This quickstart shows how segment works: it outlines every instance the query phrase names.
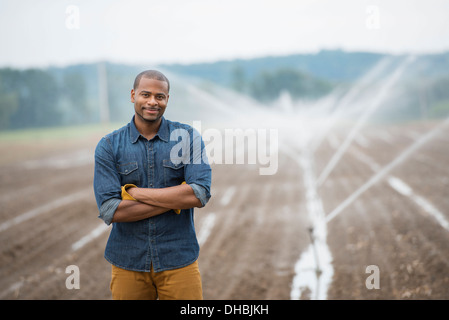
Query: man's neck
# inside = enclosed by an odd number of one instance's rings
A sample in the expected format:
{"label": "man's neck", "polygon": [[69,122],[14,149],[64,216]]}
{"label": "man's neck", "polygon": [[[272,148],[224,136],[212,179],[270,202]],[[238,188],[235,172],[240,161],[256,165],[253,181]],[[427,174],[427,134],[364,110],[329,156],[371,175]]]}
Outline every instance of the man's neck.
{"label": "man's neck", "polygon": [[162,118],[158,119],[158,120],[153,122],[149,121],[142,120],[137,114],[134,121],[136,127],[140,134],[146,138],[147,140],[151,140],[157,133],[161,124],[162,120]]}

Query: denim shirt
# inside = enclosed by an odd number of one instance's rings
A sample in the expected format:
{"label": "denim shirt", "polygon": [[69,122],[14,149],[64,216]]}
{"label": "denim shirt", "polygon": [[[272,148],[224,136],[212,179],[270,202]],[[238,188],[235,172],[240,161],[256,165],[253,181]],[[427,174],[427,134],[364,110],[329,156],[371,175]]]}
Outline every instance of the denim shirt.
{"label": "denim shirt", "polygon": [[[210,199],[211,169],[204,151],[204,144],[198,132],[190,126],[163,118],[158,133],[149,141],[139,133],[135,125],[134,116],[129,124],[101,138],[96,148],[95,155],[94,190],[100,218],[109,225],[117,208],[121,201],[121,185],[132,184],[144,188],[161,188],[179,185],[184,181],[191,187],[203,207]],[[113,223],[105,251],[105,259],[117,267],[129,270],[149,272],[152,265],[155,272],[178,268],[192,264],[199,256],[199,247],[194,226],[194,208],[181,210],[179,215],[172,210],[156,216],[133,222]]]}

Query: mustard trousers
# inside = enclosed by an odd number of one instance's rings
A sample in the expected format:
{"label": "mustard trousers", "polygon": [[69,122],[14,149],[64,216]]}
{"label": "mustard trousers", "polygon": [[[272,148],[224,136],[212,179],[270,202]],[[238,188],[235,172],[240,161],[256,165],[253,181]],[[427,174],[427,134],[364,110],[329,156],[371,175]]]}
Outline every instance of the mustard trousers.
{"label": "mustard trousers", "polygon": [[126,270],[112,265],[112,274],[110,286],[113,300],[202,300],[202,284],[197,260],[190,265],[181,268],[159,272],[155,273],[152,267],[150,272],[141,272]]}

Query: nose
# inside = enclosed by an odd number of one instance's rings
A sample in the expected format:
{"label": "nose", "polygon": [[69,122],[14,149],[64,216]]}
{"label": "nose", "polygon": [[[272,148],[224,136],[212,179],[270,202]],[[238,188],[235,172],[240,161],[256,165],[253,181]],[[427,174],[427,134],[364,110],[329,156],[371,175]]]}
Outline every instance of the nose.
{"label": "nose", "polygon": [[150,96],[148,100],[147,101],[147,105],[152,106],[157,106],[158,104],[158,103],[154,96]]}

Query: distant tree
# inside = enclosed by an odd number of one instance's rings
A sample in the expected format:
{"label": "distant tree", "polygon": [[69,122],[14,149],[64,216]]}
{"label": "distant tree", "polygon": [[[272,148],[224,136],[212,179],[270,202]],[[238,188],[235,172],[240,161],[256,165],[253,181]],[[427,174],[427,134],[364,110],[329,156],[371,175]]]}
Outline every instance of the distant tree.
{"label": "distant tree", "polygon": [[5,130],[10,128],[10,119],[12,115],[17,110],[18,106],[18,97],[17,92],[13,92],[9,91],[5,88],[5,84],[2,78],[3,76],[0,70],[0,130]]}
{"label": "distant tree", "polygon": [[84,78],[82,74],[78,73],[73,73],[72,72],[64,74],[62,86],[61,90],[62,96],[67,102],[68,108],[65,113],[66,118],[69,118],[71,124],[76,123],[84,123],[89,121],[91,117],[91,110],[89,110],[87,102],[87,96],[86,83]]}
{"label": "distant tree", "polygon": [[13,80],[10,86],[11,91],[18,93],[19,104],[17,110],[11,117],[11,127],[16,128],[39,127],[60,125],[62,113],[58,109],[59,95],[59,88],[53,76],[45,71],[37,69],[28,69],[23,71],[17,71],[20,73]]}
{"label": "distant tree", "polygon": [[231,87],[235,90],[239,92],[245,92],[246,90],[247,85],[246,81],[245,72],[243,68],[240,65],[236,65],[232,68],[231,73]]}
{"label": "distant tree", "polygon": [[278,98],[282,91],[288,91],[293,98],[315,98],[323,95],[329,92],[332,88],[332,83],[317,78],[294,69],[279,69],[273,72],[261,72],[254,80],[251,85],[251,93],[256,98],[263,101],[272,101]]}

